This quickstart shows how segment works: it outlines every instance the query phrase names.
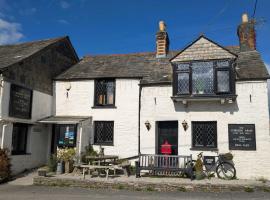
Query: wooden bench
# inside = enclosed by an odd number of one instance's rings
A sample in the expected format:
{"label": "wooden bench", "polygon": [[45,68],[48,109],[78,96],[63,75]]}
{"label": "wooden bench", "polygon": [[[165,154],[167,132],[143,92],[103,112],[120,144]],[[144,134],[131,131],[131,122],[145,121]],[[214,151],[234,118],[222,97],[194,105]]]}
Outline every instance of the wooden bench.
{"label": "wooden bench", "polygon": [[145,154],[141,154],[140,156],[139,154],[139,159],[136,163],[136,177],[140,177],[141,176],[141,172],[142,170],[146,170],[153,174],[154,175],[171,175],[169,174],[175,175],[183,173],[188,173],[190,169],[188,167],[187,163],[192,160],[192,155],[187,156],[179,155],[157,155]]}

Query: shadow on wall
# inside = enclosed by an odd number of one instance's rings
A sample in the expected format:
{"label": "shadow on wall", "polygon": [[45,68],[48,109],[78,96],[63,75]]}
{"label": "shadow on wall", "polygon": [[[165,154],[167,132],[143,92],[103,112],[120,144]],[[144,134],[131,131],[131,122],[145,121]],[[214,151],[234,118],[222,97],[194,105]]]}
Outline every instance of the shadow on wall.
{"label": "shadow on wall", "polygon": [[230,112],[228,113],[232,114],[235,112],[239,111],[239,109],[237,101],[236,101],[232,103],[226,103],[222,104],[218,101],[214,102],[209,102],[200,101],[196,102],[188,102],[188,105],[185,105],[180,102],[174,102],[174,107],[176,112],[221,112],[225,113]]}

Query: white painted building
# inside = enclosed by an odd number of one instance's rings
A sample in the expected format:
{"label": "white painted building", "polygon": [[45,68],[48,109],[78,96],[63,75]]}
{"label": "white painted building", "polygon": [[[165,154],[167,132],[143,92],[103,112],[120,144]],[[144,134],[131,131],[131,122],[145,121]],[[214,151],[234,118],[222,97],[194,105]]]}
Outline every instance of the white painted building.
{"label": "white painted building", "polygon": [[91,143],[97,151],[100,145],[105,148],[105,154],[115,154],[123,158],[133,157],[139,154],[161,154],[161,145],[167,142],[171,145],[173,155],[192,155],[194,159],[199,152],[203,151],[204,155],[213,156],[217,152],[222,153],[231,152],[234,156],[234,161],[238,178],[254,178],[261,177],[270,178],[270,165],[268,148],[270,144],[267,86],[268,72],[260,56],[255,47],[255,34],[254,24],[244,16],[243,21],[238,28],[239,46],[224,47],[202,35],[181,51],[169,51],[169,40],[164,23],[160,22],[160,29],[157,34],[157,51],[153,53],[144,53],[117,55],[86,56],[78,63],[55,79],[55,116],[48,119],[55,122],[65,115],[65,119],[79,117],[90,118],[81,129],[77,128],[77,143],[80,153],[84,151],[84,147]]}
{"label": "white painted building", "polygon": [[52,115],[54,113],[53,104],[53,89],[52,78],[67,69],[79,60],[67,36],[61,38],[51,39],[11,45],[0,46],[0,71],[1,75],[0,82],[0,148],[7,148],[10,153],[12,174],[16,174],[28,169],[38,167],[47,163],[47,160],[51,153],[51,137],[52,129],[50,125],[42,124],[38,123],[39,120]]}

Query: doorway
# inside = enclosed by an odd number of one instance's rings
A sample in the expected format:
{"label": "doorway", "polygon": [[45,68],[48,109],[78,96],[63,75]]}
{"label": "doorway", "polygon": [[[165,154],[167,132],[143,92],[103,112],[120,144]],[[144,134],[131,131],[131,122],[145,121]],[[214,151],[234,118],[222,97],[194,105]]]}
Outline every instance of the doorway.
{"label": "doorway", "polygon": [[161,146],[166,143],[167,144],[171,145],[171,151],[170,155],[178,155],[178,121],[161,121],[157,122],[157,128],[158,126],[156,141],[156,154],[162,154],[161,150]]}

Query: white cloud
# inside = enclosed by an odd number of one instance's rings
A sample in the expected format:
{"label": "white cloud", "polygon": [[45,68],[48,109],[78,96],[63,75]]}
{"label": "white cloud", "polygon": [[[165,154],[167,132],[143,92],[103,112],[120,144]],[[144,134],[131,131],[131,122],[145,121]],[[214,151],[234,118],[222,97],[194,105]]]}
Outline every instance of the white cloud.
{"label": "white cloud", "polygon": [[58,20],[57,21],[57,22],[62,24],[66,24],[66,25],[70,23],[66,20],[64,19],[60,19]]}
{"label": "white cloud", "polygon": [[60,4],[61,8],[66,9],[70,7],[70,4],[66,1],[60,1]]}
{"label": "white cloud", "polygon": [[18,23],[9,22],[4,20],[0,18],[0,44],[8,44],[16,42],[20,40],[23,36],[23,35],[20,30],[21,30],[21,25]]}

